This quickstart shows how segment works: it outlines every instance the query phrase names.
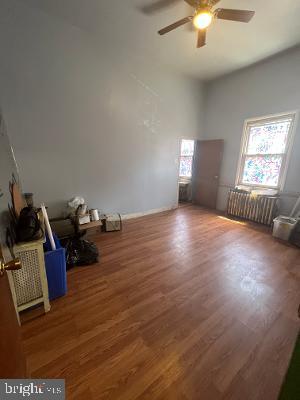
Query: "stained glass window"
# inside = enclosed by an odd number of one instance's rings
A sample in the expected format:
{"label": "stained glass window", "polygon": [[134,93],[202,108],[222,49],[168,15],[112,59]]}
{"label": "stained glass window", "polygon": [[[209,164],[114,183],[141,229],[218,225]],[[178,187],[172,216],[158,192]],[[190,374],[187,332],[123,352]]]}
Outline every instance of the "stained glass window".
{"label": "stained glass window", "polygon": [[265,156],[247,156],[245,160],[244,172],[243,177],[243,183],[253,185],[260,185],[273,187],[277,187],[279,182],[279,178],[282,161],[282,157],[274,155],[267,155]]}
{"label": "stained glass window", "polygon": [[244,149],[242,156],[242,162],[239,183],[245,185],[278,188],[280,184],[280,180],[282,175],[283,163],[287,150],[289,136],[291,132],[293,123],[294,115],[278,118],[272,121],[268,120],[255,123],[251,122],[247,127]]}
{"label": "stained glass window", "polygon": [[247,154],[283,154],[285,151],[289,131],[291,123],[291,121],[286,121],[278,123],[271,123],[266,125],[260,126],[255,126],[250,128],[249,137],[248,149]]}
{"label": "stained glass window", "polygon": [[179,173],[180,177],[187,178],[191,178],[192,176],[192,169],[194,150],[194,140],[182,140],[181,143],[180,165],[180,171]]}
{"label": "stained glass window", "polygon": [[182,140],[181,143],[181,156],[193,156],[194,152],[194,140]]}

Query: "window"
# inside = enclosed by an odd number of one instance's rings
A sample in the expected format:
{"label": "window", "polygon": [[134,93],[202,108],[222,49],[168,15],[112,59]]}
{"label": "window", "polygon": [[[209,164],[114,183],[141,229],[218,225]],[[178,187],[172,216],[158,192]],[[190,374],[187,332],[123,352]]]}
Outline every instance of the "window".
{"label": "window", "polygon": [[184,138],[181,142],[180,163],[180,167],[179,176],[182,178],[187,179],[191,179],[192,175],[193,156],[194,154],[194,140],[184,140]]}
{"label": "window", "polygon": [[237,184],[246,186],[279,189],[283,186],[288,164],[288,158],[292,142],[292,135],[295,122],[296,113],[283,115],[256,120],[250,120],[246,121],[237,180]]}

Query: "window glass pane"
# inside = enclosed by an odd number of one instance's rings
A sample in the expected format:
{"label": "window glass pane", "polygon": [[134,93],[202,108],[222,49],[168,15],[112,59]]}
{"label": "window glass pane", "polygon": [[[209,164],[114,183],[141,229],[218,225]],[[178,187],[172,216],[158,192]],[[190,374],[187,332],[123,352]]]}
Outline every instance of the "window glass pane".
{"label": "window glass pane", "polygon": [[279,178],[282,161],[282,156],[267,155],[265,156],[260,156],[256,157],[252,156],[246,156],[243,176],[242,183],[247,184],[259,185],[270,186],[277,186],[279,182]]}
{"label": "window glass pane", "polygon": [[192,175],[192,165],[193,157],[181,157],[180,162],[180,176],[190,178]]}
{"label": "window glass pane", "polygon": [[182,140],[181,143],[181,156],[193,156],[194,152],[194,140]]}
{"label": "window glass pane", "polygon": [[289,130],[291,125],[291,120],[284,120],[286,121],[277,122],[259,126],[255,126],[250,128],[248,145],[247,154],[281,154],[285,152]]}

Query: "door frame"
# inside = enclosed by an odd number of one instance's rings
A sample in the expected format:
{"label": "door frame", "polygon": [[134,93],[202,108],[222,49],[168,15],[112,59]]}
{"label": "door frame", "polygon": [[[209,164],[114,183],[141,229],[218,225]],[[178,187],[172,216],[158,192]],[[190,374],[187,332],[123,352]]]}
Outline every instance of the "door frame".
{"label": "door frame", "polygon": [[179,140],[178,160],[177,177],[177,207],[179,207],[179,187],[181,178],[180,177],[180,167],[181,153],[181,149],[182,141],[185,140],[192,140],[194,143],[194,148],[192,166],[192,175],[190,179],[191,180],[187,180],[191,185],[191,192],[193,189],[192,181],[194,164],[195,151],[196,143],[199,139],[183,137],[182,136]]}

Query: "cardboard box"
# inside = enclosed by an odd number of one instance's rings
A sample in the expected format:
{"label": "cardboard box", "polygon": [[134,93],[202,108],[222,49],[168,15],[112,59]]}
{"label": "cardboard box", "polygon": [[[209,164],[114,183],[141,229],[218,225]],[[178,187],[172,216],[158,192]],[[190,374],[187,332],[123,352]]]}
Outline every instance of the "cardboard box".
{"label": "cardboard box", "polygon": [[105,218],[105,231],[107,232],[116,231],[120,231],[122,228],[122,222],[121,215],[119,214],[107,214]]}
{"label": "cardboard box", "polygon": [[88,214],[83,215],[77,216],[79,226],[80,225],[86,224],[90,222],[90,215]]}

